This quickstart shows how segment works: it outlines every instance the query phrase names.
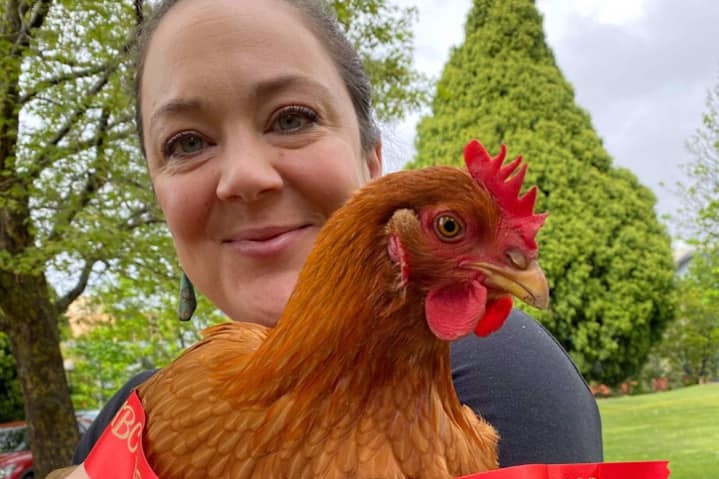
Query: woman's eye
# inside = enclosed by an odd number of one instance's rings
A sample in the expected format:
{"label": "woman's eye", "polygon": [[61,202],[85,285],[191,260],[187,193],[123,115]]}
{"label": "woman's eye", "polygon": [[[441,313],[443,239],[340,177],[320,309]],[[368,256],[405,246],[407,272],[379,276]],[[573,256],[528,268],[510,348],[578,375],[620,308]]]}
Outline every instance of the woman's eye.
{"label": "woman's eye", "polygon": [[207,145],[207,141],[200,135],[192,133],[181,133],[171,138],[166,144],[164,150],[165,156],[169,158],[174,157],[181,157],[193,155],[203,150]]}
{"label": "woman's eye", "polygon": [[280,133],[291,133],[303,130],[315,124],[318,119],[318,115],[312,110],[308,108],[299,106],[289,106],[280,111],[273,122],[271,130]]}

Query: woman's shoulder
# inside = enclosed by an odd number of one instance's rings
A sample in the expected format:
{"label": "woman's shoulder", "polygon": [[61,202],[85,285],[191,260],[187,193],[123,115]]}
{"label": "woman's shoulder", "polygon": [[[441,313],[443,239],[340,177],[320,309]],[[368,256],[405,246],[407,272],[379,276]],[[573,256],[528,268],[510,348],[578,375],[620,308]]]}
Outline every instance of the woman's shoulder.
{"label": "woman's shoulder", "polygon": [[600,462],[602,456],[601,422],[597,405],[584,379],[565,350],[543,326],[522,311],[514,310],[502,328],[487,338],[467,337],[452,344],[452,365],[454,385],[461,402],[469,406],[497,428],[500,434],[500,465],[505,466],[530,463]]}
{"label": "woman's shoulder", "polygon": [[515,366],[519,366],[532,368],[552,366],[559,373],[566,374],[572,377],[577,377],[586,386],[579,372],[566,351],[552,335],[538,322],[522,311],[514,309],[503,326],[495,333],[487,337],[478,337],[472,334],[452,344],[453,369],[455,374],[462,373],[478,364],[494,363],[501,364],[501,371],[511,373]]}

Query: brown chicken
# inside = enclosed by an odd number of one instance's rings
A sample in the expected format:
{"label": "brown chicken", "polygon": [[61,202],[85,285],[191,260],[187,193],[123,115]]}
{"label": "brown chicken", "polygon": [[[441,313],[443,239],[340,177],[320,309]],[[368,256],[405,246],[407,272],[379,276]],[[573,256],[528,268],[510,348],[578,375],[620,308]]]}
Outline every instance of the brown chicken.
{"label": "brown chicken", "polygon": [[533,213],[536,190],[519,197],[526,165],[518,169],[521,159],[501,168],[505,149],[493,160],[477,141],[467,145],[465,156],[469,172],[449,167],[436,167],[390,174],[369,183],[329,220],[321,232],[277,327],[270,330],[255,324],[236,322],[208,328],[205,338],[138,388],[147,416],[144,444],[150,464],[161,479],[200,478],[447,478],[496,468],[496,431],[458,400],[450,377],[449,342],[473,331],[484,336],[500,326],[511,308],[509,293],[532,305],[543,307],[548,297],[546,281],[537,264],[536,234],[545,217]]}

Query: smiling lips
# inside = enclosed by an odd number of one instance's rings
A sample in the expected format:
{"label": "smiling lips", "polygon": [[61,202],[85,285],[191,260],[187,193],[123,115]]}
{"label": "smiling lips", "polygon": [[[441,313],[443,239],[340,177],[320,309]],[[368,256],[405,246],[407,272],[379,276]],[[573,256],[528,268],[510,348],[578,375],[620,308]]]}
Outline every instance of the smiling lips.
{"label": "smiling lips", "polygon": [[253,257],[262,257],[273,256],[281,253],[289,248],[312,226],[306,223],[305,225],[286,227],[272,227],[253,229],[244,231],[230,238],[223,241],[223,243],[231,247],[241,254]]}

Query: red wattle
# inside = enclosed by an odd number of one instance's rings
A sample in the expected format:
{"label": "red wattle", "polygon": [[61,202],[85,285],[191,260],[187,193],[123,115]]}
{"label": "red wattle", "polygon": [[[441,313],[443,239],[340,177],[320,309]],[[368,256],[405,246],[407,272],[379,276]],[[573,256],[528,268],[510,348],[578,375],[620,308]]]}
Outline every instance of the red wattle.
{"label": "red wattle", "polygon": [[478,280],[465,284],[454,284],[430,291],[425,301],[425,313],[427,324],[434,335],[440,339],[447,341],[452,341],[472,332],[478,322],[485,314],[485,309],[487,290]]}
{"label": "red wattle", "polygon": [[495,300],[488,301],[485,311],[485,313],[476,326],[474,331],[476,335],[483,337],[487,336],[498,330],[503,324],[509,315],[512,309],[513,303],[510,296],[503,296]]}

